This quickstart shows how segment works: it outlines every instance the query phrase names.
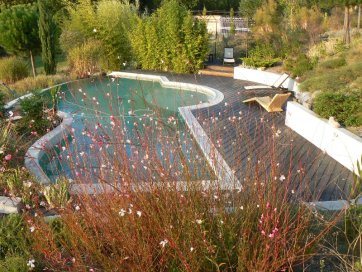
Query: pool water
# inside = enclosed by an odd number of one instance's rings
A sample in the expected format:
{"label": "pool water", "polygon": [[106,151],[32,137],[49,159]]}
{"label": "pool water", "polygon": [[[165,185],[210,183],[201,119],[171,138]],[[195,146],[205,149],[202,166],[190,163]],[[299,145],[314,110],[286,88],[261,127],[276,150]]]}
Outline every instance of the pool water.
{"label": "pool water", "polygon": [[178,112],[178,107],[198,104],[208,101],[212,98],[205,94],[192,91],[167,88],[162,87],[158,82],[134,80],[119,78],[100,78],[102,79],[82,80],[61,87],[57,104],[58,110],[71,113],[73,117],[72,129],[62,142],[48,151],[40,160],[41,166],[50,179],[54,181],[62,175],[72,179],[77,178],[91,182],[104,181],[123,181],[133,179],[139,181],[156,181],[161,179],[176,180],[204,180],[213,178],[213,174],[206,161]]}

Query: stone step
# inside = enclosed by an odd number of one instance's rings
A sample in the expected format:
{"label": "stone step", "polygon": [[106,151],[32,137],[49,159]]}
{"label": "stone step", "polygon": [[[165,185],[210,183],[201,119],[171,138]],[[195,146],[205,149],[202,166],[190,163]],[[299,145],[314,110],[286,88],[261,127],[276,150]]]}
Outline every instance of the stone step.
{"label": "stone step", "polygon": [[205,68],[205,70],[209,70],[223,72],[234,73],[234,67],[230,66],[216,65],[207,65]]}
{"label": "stone step", "polygon": [[234,76],[234,74],[233,73],[221,71],[209,70],[203,69],[205,70],[200,70],[199,73],[201,75],[206,75],[217,76],[233,78]]}

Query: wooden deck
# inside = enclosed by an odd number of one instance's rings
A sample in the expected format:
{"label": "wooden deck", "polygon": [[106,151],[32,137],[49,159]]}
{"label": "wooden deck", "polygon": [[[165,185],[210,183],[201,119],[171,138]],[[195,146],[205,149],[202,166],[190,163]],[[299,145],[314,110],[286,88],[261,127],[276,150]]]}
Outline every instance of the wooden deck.
{"label": "wooden deck", "polygon": [[[252,179],[262,179],[286,177],[286,182],[290,179],[294,191],[306,200],[335,200],[347,198],[353,176],[351,172],[293,131],[285,126],[285,112],[277,113],[269,113],[256,104],[245,104],[241,101],[255,96],[274,95],[278,91],[269,89],[245,90],[244,86],[256,85],[252,82],[242,81],[224,77],[206,76],[171,75],[167,75],[170,80],[204,85],[217,89],[223,93],[225,97],[223,102],[212,107],[193,111],[193,113],[223,157],[242,182],[252,182]],[[250,176],[258,173],[258,176]]]}
{"label": "wooden deck", "polygon": [[183,75],[167,73],[140,71],[136,70],[132,72],[147,74],[155,74],[165,76],[171,81],[190,83],[212,87],[223,93],[225,97],[223,102],[211,107],[193,111],[193,113],[215,146],[239,179],[243,183],[265,180],[285,176],[286,180],[281,181],[281,186],[290,179],[294,193],[307,201],[324,201],[346,199],[348,196],[353,175],[350,171],[289,128],[285,126],[285,112],[269,113],[256,104],[244,104],[242,101],[255,96],[263,96],[268,95],[272,96],[279,92],[272,89],[247,90],[243,87],[259,85],[252,82],[237,80],[227,77],[200,75]]}

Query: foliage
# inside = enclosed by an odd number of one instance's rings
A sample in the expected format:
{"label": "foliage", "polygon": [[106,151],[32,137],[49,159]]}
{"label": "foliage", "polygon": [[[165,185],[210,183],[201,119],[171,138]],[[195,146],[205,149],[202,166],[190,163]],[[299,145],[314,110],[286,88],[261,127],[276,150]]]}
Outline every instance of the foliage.
{"label": "foliage", "polygon": [[31,248],[30,250],[31,243],[30,232],[24,219],[21,215],[9,215],[5,217],[0,220],[0,233],[2,234],[0,237],[0,259],[16,255],[25,257],[31,255]]}
{"label": "foliage", "polygon": [[236,32],[236,28],[234,19],[235,15],[234,9],[231,9],[230,12],[230,35],[234,36]]}
{"label": "foliage", "polygon": [[44,195],[51,209],[52,208],[64,208],[66,207],[70,200],[70,193],[69,195],[70,184],[67,180],[63,179],[61,180],[57,180],[57,182],[56,183],[49,186],[44,189]]}
{"label": "foliage", "polygon": [[138,24],[131,37],[133,51],[139,64],[143,69],[152,70],[174,71],[180,73],[195,73],[202,67],[208,51],[208,37],[205,23],[196,19],[182,6],[175,0],[168,1],[150,17],[139,20]]}
{"label": "foliage", "polygon": [[30,53],[31,61],[33,65],[33,61],[32,54],[39,49],[40,45],[38,23],[38,13],[36,5],[17,5],[5,9],[0,12],[0,45],[4,47],[6,51],[11,53],[18,54]]}
{"label": "foliage", "polygon": [[[260,203],[260,209],[250,200],[257,196],[252,193],[246,197],[249,201],[240,201],[239,197],[234,198],[235,210],[231,213],[225,211],[225,204],[230,200],[219,191],[198,192],[192,189],[186,192],[180,193],[172,190],[152,189],[151,194],[126,192],[129,197],[117,194],[98,195],[95,199],[82,194],[74,206],[61,211],[61,220],[63,232],[68,233],[64,237],[47,225],[39,221],[36,228],[35,236],[38,242],[34,248],[39,254],[50,253],[44,256],[47,267],[57,271],[65,269],[63,256],[72,255],[77,261],[70,264],[73,271],[83,267],[90,269],[107,270],[117,265],[128,271],[138,271],[142,270],[153,271],[212,271],[221,265],[225,269],[235,269],[254,271],[279,271],[294,264],[298,259],[297,252],[305,253],[305,244],[314,243],[312,236],[307,235],[314,215],[304,207],[280,206],[281,202],[273,198],[275,202],[271,204],[271,195],[266,197],[265,202],[257,198],[255,203]],[[269,258],[271,250],[275,253],[274,258]],[[86,254],[86,259],[82,258]]]}
{"label": "foliage", "polygon": [[346,65],[347,63],[345,58],[341,57],[336,57],[338,58],[332,58],[324,61],[319,64],[319,67],[323,69],[335,69]]}
{"label": "foliage", "polygon": [[29,72],[29,69],[27,63],[22,60],[21,58],[16,57],[12,56],[14,57],[9,57],[1,58],[0,61],[0,80],[5,83],[8,84],[14,83],[14,82],[22,79],[28,76]]}
{"label": "foliage", "polygon": [[240,2],[239,11],[241,15],[245,17],[252,18],[255,14],[258,8],[262,5],[263,1],[261,0],[241,0]]}
{"label": "foliage", "polygon": [[51,126],[51,121],[46,118],[44,112],[45,107],[48,103],[45,98],[36,94],[30,97],[22,99],[20,103],[23,118],[18,121],[16,128],[19,134],[32,135],[35,133],[41,135],[45,134],[45,133]]}
{"label": "foliage", "polygon": [[313,61],[308,58],[305,54],[301,53],[300,53],[295,56],[293,54],[289,54],[285,61],[284,60],[284,65],[285,69],[291,73],[292,77],[303,76],[306,72],[311,70],[315,67]]}
{"label": "foliage", "polygon": [[92,43],[96,41],[101,58],[103,68],[108,69],[118,70],[123,67],[123,63],[131,61],[131,47],[129,39],[129,34],[136,23],[137,18],[138,6],[131,4],[127,1],[106,0],[100,1],[93,5],[88,0],[82,0],[77,4],[72,6],[69,10],[69,19],[63,28],[63,32],[61,36],[61,44],[63,49],[70,54],[74,50],[78,49],[87,44]]}
{"label": "foliage", "polygon": [[18,81],[15,83],[10,85],[10,87],[14,90],[15,90],[18,95],[22,95],[31,92],[38,91],[43,89],[69,80],[67,77],[57,74],[59,75],[48,75],[50,76],[42,75],[37,75],[34,79],[34,77],[23,78],[25,79]]}
{"label": "foliage", "polygon": [[[38,207],[40,202],[42,199],[40,193],[39,193],[41,189],[39,184],[32,178],[28,171],[23,168],[16,168],[16,165],[12,165],[11,167],[7,167],[7,169],[3,169],[0,173],[1,182],[0,184],[0,188],[3,194],[14,197],[20,197],[23,203],[33,208]],[[21,165],[23,163],[18,162],[17,165]],[[23,157],[26,154],[22,154]]]}
{"label": "foliage", "polygon": [[271,44],[275,50],[280,50],[282,46],[281,47],[283,34],[284,29],[282,20],[280,20],[280,13],[278,9],[278,5],[277,1],[273,0],[269,0],[257,10],[255,16],[255,25],[253,29],[255,36],[257,41],[261,41],[262,43]]}
{"label": "foliage", "polygon": [[[0,165],[3,167],[14,167],[17,165],[22,164],[24,157],[26,151],[28,147],[28,141],[21,135],[17,135],[15,127],[13,123],[7,122],[0,122]],[[5,157],[11,154],[11,159],[6,161]],[[4,178],[0,180],[4,182],[7,180]],[[1,190],[1,185],[0,188]]]}
{"label": "foliage", "polygon": [[71,76],[81,78],[88,77],[91,75],[102,71],[100,61],[101,63],[101,55],[100,42],[96,41],[89,40],[83,44],[70,50],[68,54],[68,58],[69,66],[71,72]]}
{"label": "foliage", "polygon": [[244,58],[242,58],[243,62],[243,64],[247,66],[258,67],[270,67],[274,65],[279,62],[280,62],[280,58],[277,58],[275,53],[271,45],[270,44],[262,43],[258,43],[254,48],[249,51],[249,53],[248,57]]}
{"label": "foliage", "polygon": [[362,126],[362,91],[355,91],[347,93],[337,92],[339,93],[328,92],[322,93],[317,96],[314,102],[313,107],[315,112],[325,118],[329,118],[331,116],[335,117],[337,121],[344,125],[349,126]]}
{"label": "foliage", "polygon": [[57,27],[53,17],[55,12],[53,9],[54,0],[38,0],[39,16],[39,35],[41,43],[42,51],[42,59],[44,67],[44,70],[47,75],[51,74],[55,74],[56,70],[56,63],[55,59],[56,51],[56,39]]}
{"label": "foliage", "polygon": [[27,265],[27,261],[24,256],[8,256],[10,257],[6,257],[4,260],[0,260],[0,272],[27,272],[29,271],[29,267]]}
{"label": "foliage", "polygon": [[95,14],[97,25],[94,26],[97,32],[95,36],[102,42],[102,49],[103,67],[113,70],[118,70],[123,67],[123,63],[130,62],[132,55],[130,54],[131,50],[131,45],[129,39],[129,35],[136,23],[137,17],[138,7],[130,4],[125,1],[124,2],[116,1],[101,1],[97,6]]}
{"label": "foliage", "polygon": [[316,44],[320,39],[320,35],[325,31],[324,18],[323,14],[317,6],[313,6],[312,8],[304,7],[301,8],[296,15],[296,20],[299,28],[303,29],[308,35],[310,44]]}

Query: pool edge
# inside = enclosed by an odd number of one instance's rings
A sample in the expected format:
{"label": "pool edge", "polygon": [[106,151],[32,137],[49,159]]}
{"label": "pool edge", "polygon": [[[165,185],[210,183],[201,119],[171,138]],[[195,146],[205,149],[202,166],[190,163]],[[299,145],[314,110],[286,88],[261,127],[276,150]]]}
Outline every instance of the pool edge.
{"label": "pool edge", "polygon": [[178,82],[169,81],[167,77],[163,76],[141,74],[137,73],[119,72],[114,71],[109,74],[109,76],[140,80],[158,81],[163,87],[167,87],[204,93],[214,96],[212,100],[208,102],[190,106],[180,107],[178,109],[188,128],[191,132],[195,140],[199,146],[202,152],[221,184],[219,184],[220,189],[226,190],[231,189],[239,189],[241,186],[240,182],[236,177],[234,173],[224,159],[212,142],[192,112],[192,110],[200,109],[210,107],[221,103],[224,99],[224,94],[216,89],[202,85]]}

